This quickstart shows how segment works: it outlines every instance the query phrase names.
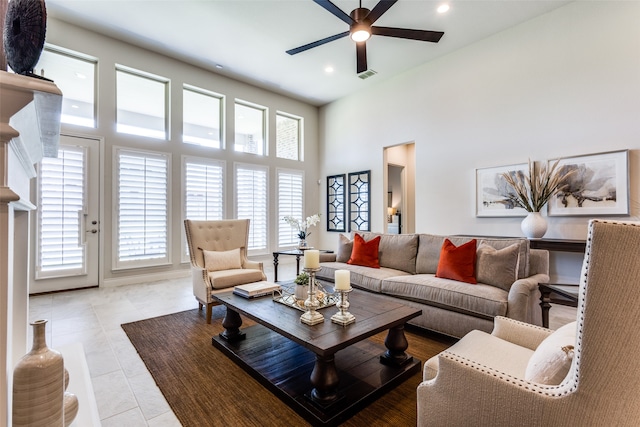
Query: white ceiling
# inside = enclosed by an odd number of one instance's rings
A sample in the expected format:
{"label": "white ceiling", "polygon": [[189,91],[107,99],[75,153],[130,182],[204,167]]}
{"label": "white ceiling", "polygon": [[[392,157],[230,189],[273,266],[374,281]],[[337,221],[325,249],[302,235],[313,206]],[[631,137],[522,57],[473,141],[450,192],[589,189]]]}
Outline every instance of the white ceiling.
{"label": "white ceiling", "polygon": [[[444,35],[438,44],[379,36],[374,36],[367,42],[368,66],[378,74],[364,81],[356,75],[355,43],[346,37],[293,56],[286,54],[286,50],[348,30],[348,25],[310,0],[47,0],[47,9],[49,16],[206,68],[218,73],[303,100],[315,105],[322,105],[473,43],[484,38],[564,5],[571,1],[539,0],[399,0],[374,25],[428,30],[445,31]],[[357,0],[334,0],[334,4],[347,13],[360,6]],[[447,13],[439,14],[436,10],[441,3],[449,3],[451,7]],[[378,0],[362,0],[362,6],[372,10]],[[327,66],[333,67],[334,73],[324,72]]]}

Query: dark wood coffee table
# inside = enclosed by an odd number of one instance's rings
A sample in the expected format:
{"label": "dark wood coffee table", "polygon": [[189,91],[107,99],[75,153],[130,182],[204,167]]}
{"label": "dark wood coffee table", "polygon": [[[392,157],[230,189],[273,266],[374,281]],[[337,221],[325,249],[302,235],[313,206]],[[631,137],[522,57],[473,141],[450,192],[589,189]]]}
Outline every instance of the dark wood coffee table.
{"label": "dark wood coffee table", "polygon": [[[402,305],[371,293],[355,290],[349,296],[349,311],[356,316],[356,322],[347,326],[341,326],[331,322],[330,317],[338,310],[334,306],[319,310],[325,318],[324,323],[312,326],[301,323],[300,317],[303,312],[274,301],[269,297],[249,300],[228,292],[215,294],[214,298],[227,307],[226,315],[222,324],[226,331],[212,338],[212,343],[313,425],[336,425],[347,419],[380,396],[420,371],[421,362],[406,353],[408,343],[404,334],[404,326],[407,321],[421,314],[421,310]],[[384,347],[365,339],[388,329]],[[259,323],[242,329],[241,314]]]}

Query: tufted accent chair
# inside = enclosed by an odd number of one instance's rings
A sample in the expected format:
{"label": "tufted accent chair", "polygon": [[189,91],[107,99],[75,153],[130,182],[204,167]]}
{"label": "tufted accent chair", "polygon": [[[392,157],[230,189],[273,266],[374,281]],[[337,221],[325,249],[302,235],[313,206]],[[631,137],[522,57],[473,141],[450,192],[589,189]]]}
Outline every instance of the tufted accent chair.
{"label": "tufted accent chair", "polygon": [[[195,221],[186,219],[184,223],[191,264],[193,291],[195,297],[199,304],[199,308],[206,306],[206,322],[211,324],[212,308],[217,302],[211,297],[213,293],[228,290],[234,286],[266,280],[262,263],[251,261],[247,258],[248,239],[250,223],[249,219],[206,221]],[[203,250],[212,251],[228,251],[239,248],[242,268],[218,271],[206,271]]]}
{"label": "tufted accent chair", "polygon": [[550,334],[550,330],[505,318],[496,318],[492,335],[473,330],[452,347],[425,363],[423,378],[417,389],[418,426],[637,426],[640,419],[640,334],[637,325],[640,315],[640,223],[597,220],[591,220],[589,224],[586,250],[580,280],[574,355],[568,373],[559,385],[545,385],[526,381],[517,365],[523,360],[527,364],[527,356]]}

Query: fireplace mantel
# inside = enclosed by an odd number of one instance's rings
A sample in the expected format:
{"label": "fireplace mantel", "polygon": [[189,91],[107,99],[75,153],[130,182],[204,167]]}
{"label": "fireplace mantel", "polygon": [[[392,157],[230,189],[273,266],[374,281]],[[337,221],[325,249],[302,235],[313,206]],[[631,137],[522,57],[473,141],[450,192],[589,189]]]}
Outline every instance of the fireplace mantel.
{"label": "fireplace mantel", "polygon": [[11,425],[11,406],[12,372],[16,361],[27,352],[28,305],[29,233],[29,212],[37,207],[30,199],[30,182],[36,175],[35,165],[45,156],[56,156],[58,148],[62,102],[62,93],[53,82],[0,71],[0,367],[0,425]]}

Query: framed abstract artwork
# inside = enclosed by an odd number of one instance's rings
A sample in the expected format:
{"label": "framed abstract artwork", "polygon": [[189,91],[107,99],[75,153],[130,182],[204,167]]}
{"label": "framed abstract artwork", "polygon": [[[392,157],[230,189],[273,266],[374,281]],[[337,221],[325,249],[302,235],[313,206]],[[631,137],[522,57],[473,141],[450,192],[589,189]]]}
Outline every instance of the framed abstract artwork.
{"label": "framed abstract artwork", "polygon": [[549,216],[576,216],[629,215],[629,189],[628,150],[617,151],[563,158],[559,160],[558,167],[567,170],[574,171],[567,179],[567,184],[555,195],[549,200],[547,207]]}
{"label": "framed abstract artwork", "polygon": [[476,169],[476,217],[511,217],[526,216],[528,212],[524,209],[514,205],[508,196],[514,192],[504,178],[502,173],[519,174],[528,175],[528,163],[519,164],[504,166]]}
{"label": "framed abstract artwork", "polygon": [[346,231],[346,178],[345,174],[327,176],[327,231],[342,232]]}
{"label": "framed abstract artwork", "polygon": [[371,231],[370,216],[370,171],[365,171],[350,173],[348,175],[348,200],[349,214],[348,231]]}

